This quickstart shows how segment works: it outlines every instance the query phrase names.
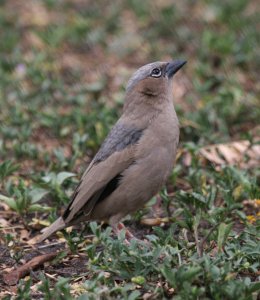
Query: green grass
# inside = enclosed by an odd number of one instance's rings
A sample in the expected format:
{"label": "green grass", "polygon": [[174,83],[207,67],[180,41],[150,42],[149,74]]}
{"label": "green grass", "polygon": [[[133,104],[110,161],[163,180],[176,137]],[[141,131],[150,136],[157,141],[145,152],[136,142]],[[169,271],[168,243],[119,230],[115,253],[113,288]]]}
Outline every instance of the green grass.
{"label": "green grass", "polygon": [[[124,243],[124,233],[116,238],[110,228],[94,222],[80,229],[54,236],[52,242],[66,241],[66,246],[62,245],[60,255],[50,264],[20,280],[16,290],[9,288],[0,277],[0,294],[3,299],[140,299],[256,299],[260,289],[259,277],[260,261],[259,206],[250,206],[248,200],[260,199],[260,174],[258,165],[249,166],[249,157],[242,157],[247,168],[228,164],[217,166],[200,158],[199,149],[208,145],[248,139],[254,145],[260,118],[260,89],[258,77],[260,64],[259,47],[260,35],[256,28],[259,11],[256,1],[236,0],[221,3],[217,1],[183,1],[171,6],[168,1],[155,2],[128,0],[117,1],[116,5],[99,1],[90,4],[79,1],[57,1],[47,0],[20,4],[0,0],[0,82],[0,218],[7,222],[1,226],[0,246],[4,249],[0,262],[2,269],[19,266],[30,258],[30,253],[39,254],[28,248],[27,240],[37,234],[47,224],[43,221],[53,222],[68,202],[80,176],[120,114],[124,100],[124,87],[132,72],[141,65],[152,61],[185,58],[189,62],[176,77],[175,106],[181,123],[180,156],[165,189],[161,191],[163,210],[161,214],[167,222],[158,226],[145,226],[140,224],[145,215],[153,213],[154,199],[143,209],[124,221],[142,241],[132,241],[129,246]],[[74,266],[68,273],[64,272],[69,265]]]}

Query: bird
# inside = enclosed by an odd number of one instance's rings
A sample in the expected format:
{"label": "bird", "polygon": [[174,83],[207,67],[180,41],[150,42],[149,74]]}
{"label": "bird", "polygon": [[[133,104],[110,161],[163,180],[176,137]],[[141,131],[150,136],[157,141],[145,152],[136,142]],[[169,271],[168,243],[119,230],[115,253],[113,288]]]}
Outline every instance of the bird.
{"label": "bird", "polygon": [[173,83],[174,74],[185,65],[186,61],[182,60],[175,60],[171,61],[159,61],[150,63],[141,67],[135,72],[127,83],[122,114],[106,138],[98,151],[83,174],[63,214],[52,224],[44,230],[37,240],[38,244],[56,232],[65,228],[82,222],[95,221],[107,221],[116,232],[121,225],[120,220],[127,215],[136,211],[157,194],[164,185],[174,166],[179,138],[179,124],[173,103],[173,96],[174,92]]}

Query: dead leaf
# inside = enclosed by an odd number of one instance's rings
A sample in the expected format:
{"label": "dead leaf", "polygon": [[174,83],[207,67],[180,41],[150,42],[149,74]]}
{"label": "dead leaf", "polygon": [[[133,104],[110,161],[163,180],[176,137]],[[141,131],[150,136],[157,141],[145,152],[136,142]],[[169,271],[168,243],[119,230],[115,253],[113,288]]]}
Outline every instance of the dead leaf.
{"label": "dead leaf", "polygon": [[10,225],[10,223],[5,219],[0,217],[0,228],[3,228],[11,226]]}
{"label": "dead leaf", "polygon": [[20,240],[28,240],[29,238],[29,233],[26,229],[22,229],[20,232]]}
{"label": "dead leaf", "polygon": [[248,199],[243,201],[243,205],[247,205],[252,206],[255,208],[260,210],[260,199]]}
{"label": "dead leaf", "polygon": [[4,211],[6,211],[10,210],[10,207],[4,202],[0,201],[0,207],[3,208]]}
{"label": "dead leaf", "polygon": [[225,164],[225,161],[219,157],[219,155],[214,147],[210,147],[212,148],[201,148],[200,150],[200,154],[208,160],[216,164],[220,164],[221,165]]}
{"label": "dead leaf", "polygon": [[140,220],[141,224],[149,226],[160,226],[158,225],[164,224],[169,222],[169,218],[165,217],[166,218],[144,218]]}
{"label": "dead leaf", "polygon": [[238,164],[242,168],[249,168],[258,166],[260,163],[260,145],[255,144],[255,145],[250,144],[250,142],[246,140],[241,140],[243,141],[239,141],[223,144],[219,144],[211,145],[204,147],[199,150],[200,155],[209,161],[217,165],[231,165]]}
{"label": "dead leaf", "polygon": [[50,224],[50,222],[46,220],[41,220],[37,218],[32,218],[32,220],[29,224],[29,225],[31,228],[39,230],[43,228],[44,227],[48,227]]}

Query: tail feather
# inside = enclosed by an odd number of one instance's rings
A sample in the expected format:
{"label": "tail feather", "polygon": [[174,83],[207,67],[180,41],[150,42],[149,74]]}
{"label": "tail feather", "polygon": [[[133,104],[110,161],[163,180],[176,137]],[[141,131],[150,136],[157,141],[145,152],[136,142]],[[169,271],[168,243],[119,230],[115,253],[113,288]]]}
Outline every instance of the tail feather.
{"label": "tail feather", "polygon": [[43,241],[54,233],[66,227],[66,225],[62,217],[60,217],[52,224],[48,227],[43,230],[43,234],[38,237],[40,238],[37,238],[37,243],[39,243]]}

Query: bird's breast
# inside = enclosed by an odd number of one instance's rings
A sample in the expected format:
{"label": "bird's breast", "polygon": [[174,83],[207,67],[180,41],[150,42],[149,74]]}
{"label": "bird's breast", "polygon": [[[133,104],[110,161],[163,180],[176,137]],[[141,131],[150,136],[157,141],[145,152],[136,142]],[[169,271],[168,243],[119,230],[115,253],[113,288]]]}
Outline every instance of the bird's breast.
{"label": "bird's breast", "polygon": [[173,108],[172,108],[158,115],[144,131],[142,136],[137,146],[136,153],[136,160],[141,159],[151,159],[151,168],[155,161],[159,161],[158,166],[159,169],[166,170],[167,174],[172,168],[175,160],[179,138],[179,126],[177,117],[175,112]]}

